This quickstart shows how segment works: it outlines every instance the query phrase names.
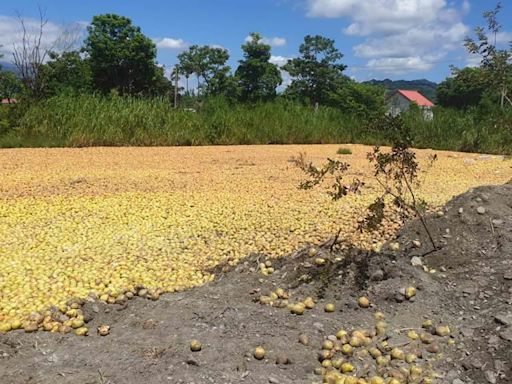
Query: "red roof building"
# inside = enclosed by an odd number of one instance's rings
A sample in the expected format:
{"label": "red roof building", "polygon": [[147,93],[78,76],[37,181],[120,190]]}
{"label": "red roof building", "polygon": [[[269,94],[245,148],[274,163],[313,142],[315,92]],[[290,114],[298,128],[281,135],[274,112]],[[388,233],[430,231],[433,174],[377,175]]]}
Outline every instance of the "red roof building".
{"label": "red roof building", "polygon": [[16,99],[12,99],[4,98],[3,100],[2,98],[0,104],[4,105],[5,104],[16,104],[17,102],[17,100]]}
{"label": "red roof building", "polygon": [[435,107],[434,103],[417,91],[411,90],[396,90],[386,100],[388,108],[388,113],[393,116],[396,116],[408,110],[413,104],[418,106],[423,112],[424,118],[427,120],[433,120],[433,114],[432,107]]}
{"label": "red roof building", "polygon": [[418,106],[423,107],[433,107],[434,103],[432,102],[417,91],[409,90],[397,90],[398,94],[399,93],[407,99],[412,102],[416,103]]}

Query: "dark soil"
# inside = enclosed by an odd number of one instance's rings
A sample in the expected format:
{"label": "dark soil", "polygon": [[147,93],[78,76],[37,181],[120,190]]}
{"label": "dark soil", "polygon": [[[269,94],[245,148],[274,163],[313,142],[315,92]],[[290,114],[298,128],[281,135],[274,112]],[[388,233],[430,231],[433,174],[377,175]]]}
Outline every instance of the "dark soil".
{"label": "dark soil", "polygon": [[[323,340],[341,329],[371,329],[375,326],[374,314],[378,311],[385,313],[389,329],[387,338],[390,345],[403,345],[403,332],[410,328],[420,329],[424,319],[449,325],[455,345],[449,346],[444,338],[439,338],[440,354],[423,352],[421,364],[432,365],[438,376],[436,383],[512,383],[512,183],[503,186],[478,188],[452,200],[442,212],[427,219],[440,249],[432,253],[420,224],[412,221],[397,235],[402,251],[392,252],[385,246],[381,254],[367,253],[338,244],[331,255],[327,243],[318,255],[328,260],[326,266],[315,266],[307,249],[272,263],[276,272],[266,277],[258,272],[258,263],[264,261],[264,256],[253,256],[233,270],[223,273],[211,284],[185,292],[164,295],[157,302],[136,297],[126,305],[107,305],[89,300],[83,307],[91,334],[86,337],[39,332],[31,335],[18,330],[0,336],[0,383],[69,383],[86,384],[109,383],[309,383],[322,381],[313,372],[320,364],[317,357]],[[260,295],[267,295],[279,286],[291,292],[290,303],[311,295],[317,302],[316,307],[300,316],[292,314],[285,308],[259,304]],[[103,338],[94,332],[101,323],[111,325],[111,333]],[[373,304],[369,309],[358,308],[357,297],[367,295]],[[251,353],[259,344],[266,349],[266,359],[256,360]],[[417,295],[409,301],[403,296],[403,289],[409,286],[417,287]],[[190,352],[190,339],[198,339],[203,343],[201,352]],[[327,313],[322,309],[327,302],[336,304],[335,313]],[[276,356],[284,354],[291,364],[276,364]],[[412,256],[420,256],[424,266],[411,266]],[[308,334],[310,341],[307,346],[298,342],[300,334]],[[419,248],[411,243],[418,238],[423,243]],[[359,369],[371,372],[374,368],[366,366]]]}

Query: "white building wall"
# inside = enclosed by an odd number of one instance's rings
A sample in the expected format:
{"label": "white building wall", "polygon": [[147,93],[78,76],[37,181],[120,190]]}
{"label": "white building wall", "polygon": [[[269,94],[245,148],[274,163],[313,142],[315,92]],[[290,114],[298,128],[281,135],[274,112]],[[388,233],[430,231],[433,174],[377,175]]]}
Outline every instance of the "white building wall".
{"label": "white building wall", "polygon": [[410,107],[411,102],[402,95],[398,93],[395,93],[392,97],[388,99],[388,113],[392,116],[397,116],[403,112],[408,110]]}

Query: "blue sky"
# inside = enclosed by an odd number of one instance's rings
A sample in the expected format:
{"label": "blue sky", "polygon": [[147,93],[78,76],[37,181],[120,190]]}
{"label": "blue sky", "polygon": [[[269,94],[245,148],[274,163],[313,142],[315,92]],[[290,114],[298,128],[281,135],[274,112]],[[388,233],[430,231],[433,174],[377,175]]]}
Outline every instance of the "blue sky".
{"label": "blue sky", "polygon": [[[462,48],[463,39],[475,26],[483,23],[481,15],[484,10],[495,5],[493,1],[469,0],[256,0],[145,0],[92,0],[82,1],[56,0],[19,0],[0,3],[0,43],[7,59],[9,49],[19,36],[15,16],[18,11],[28,20],[38,16],[38,4],[43,7],[49,20],[47,36],[48,43],[75,22],[86,23],[95,15],[105,13],[117,13],[131,18],[147,36],[153,38],[159,47],[158,62],[170,67],[175,63],[177,54],[189,44],[217,45],[227,48],[231,54],[231,65],[235,66],[241,55],[240,45],[251,31],[260,32],[272,46],[273,61],[280,64],[297,54],[299,45],[306,34],[320,34],[334,39],[338,48],[344,53],[343,62],[348,65],[347,74],[361,80],[376,78],[408,79],[425,78],[439,82],[449,74],[449,65],[464,66],[475,62],[475,58],[469,58]],[[503,43],[512,40],[512,4],[507,0],[501,15],[504,32],[498,37]]]}

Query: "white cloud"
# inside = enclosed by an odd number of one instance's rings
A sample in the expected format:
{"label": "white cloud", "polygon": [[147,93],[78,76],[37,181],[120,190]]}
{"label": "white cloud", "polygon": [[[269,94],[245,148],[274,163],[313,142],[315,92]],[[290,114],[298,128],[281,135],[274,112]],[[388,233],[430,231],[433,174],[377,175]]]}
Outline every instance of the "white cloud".
{"label": "white cloud", "polygon": [[429,58],[417,57],[406,57],[402,58],[390,58],[372,59],[367,63],[366,68],[377,71],[392,74],[405,74],[412,71],[427,71],[433,68],[433,62]]}
{"label": "white cloud", "polygon": [[78,21],[77,20],[76,25],[80,26],[83,30],[85,32],[87,28],[88,27],[92,24],[91,23],[87,21]]}
{"label": "white cloud", "polygon": [[469,67],[479,67],[481,63],[482,59],[483,58],[479,55],[475,54],[470,54],[466,59],[466,66]]}
{"label": "white cloud", "polygon": [[341,18],[347,18],[351,23],[343,30],[346,35],[362,37],[364,41],[354,47],[354,55],[368,60],[367,67],[381,72],[394,73],[420,72],[430,70],[436,62],[443,58],[451,51],[461,49],[463,40],[470,30],[462,21],[463,13],[468,11],[469,3],[463,2],[460,10],[444,0],[308,0],[308,15],[312,17]]}
{"label": "white cloud", "polygon": [[292,84],[292,79],[288,72],[284,71],[281,71],[282,80],[282,84],[278,87],[278,91],[283,91]]}
{"label": "white cloud", "polygon": [[276,56],[272,55],[269,61],[270,62],[280,67],[284,66],[291,58],[292,57]]}
{"label": "white cloud", "polygon": [[276,55],[272,55],[269,61],[270,62],[278,66],[279,67],[282,79],[283,80],[281,86],[278,87],[278,91],[281,92],[285,90],[291,83],[292,81],[291,77],[288,72],[283,70],[282,68],[286,63],[287,65],[288,60],[292,59],[294,57],[288,57]]}
{"label": "white cloud", "polygon": [[[87,23],[79,22],[65,25],[52,22],[47,22],[44,28],[41,43],[41,49],[45,50],[49,49],[57,51],[64,49],[75,48],[81,42]],[[4,60],[11,60],[14,46],[20,47],[23,39],[23,32],[21,27],[20,20],[16,17],[0,15],[0,53],[4,55]],[[32,18],[23,18],[28,36],[33,38],[39,35],[40,21]]]}
{"label": "white cloud", "polygon": [[286,39],[281,37],[273,37],[271,38],[263,38],[263,42],[274,47],[278,47],[285,46],[286,44]]}
{"label": "white cloud", "polygon": [[512,32],[499,32],[496,36],[496,43],[499,44],[507,44],[512,42]]}
{"label": "white cloud", "polygon": [[448,51],[460,47],[462,42],[468,31],[467,27],[463,23],[458,23],[446,28],[430,29],[425,26],[419,26],[404,32],[381,37],[369,38],[365,42],[354,47],[354,52],[358,57],[367,58],[392,57],[413,57],[419,55],[427,55],[436,52],[436,56],[441,56]]}
{"label": "white cloud", "polygon": [[[279,37],[262,37],[259,42],[269,45],[273,47],[278,47],[285,46],[287,42],[285,38]],[[247,36],[244,41],[248,42],[252,40],[252,36]]]}
{"label": "white cloud", "polygon": [[330,18],[349,17],[354,21],[354,28],[360,28],[363,34],[372,31],[394,31],[397,29],[403,29],[422,22],[434,20],[438,12],[446,11],[446,0],[440,0],[332,0],[309,0],[309,15],[315,17],[326,17]]}
{"label": "white cloud", "polygon": [[358,1],[356,0],[346,0],[342,1],[336,0],[308,0],[308,16],[314,17],[318,17],[337,18],[342,16],[346,16],[353,13],[357,5]]}
{"label": "white cloud", "polygon": [[155,39],[155,41],[157,48],[162,49],[183,49],[187,47],[189,45],[182,39],[176,39],[168,37],[163,38]]}

